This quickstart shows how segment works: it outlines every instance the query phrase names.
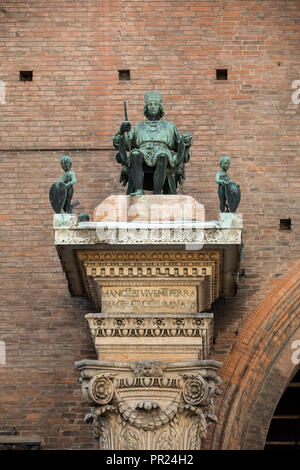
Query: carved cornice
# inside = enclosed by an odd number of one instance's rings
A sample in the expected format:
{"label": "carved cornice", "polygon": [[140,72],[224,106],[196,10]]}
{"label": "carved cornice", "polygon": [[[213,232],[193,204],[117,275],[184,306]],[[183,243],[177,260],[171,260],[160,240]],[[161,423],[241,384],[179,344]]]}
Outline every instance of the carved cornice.
{"label": "carved cornice", "polygon": [[239,228],[207,228],[201,229],[184,226],[173,228],[143,228],[143,226],[137,229],[129,226],[126,228],[121,228],[113,229],[104,227],[100,230],[93,228],[85,228],[55,229],[55,245],[93,245],[98,243],[102,243],[114,245],[119,245],[145,244],[149,245],[188,244],[212,245],[241,244],[241,236],[242,230]]}
{"label": "carved cornice", "polygon": [[146,250],[139,251],[95,250],[78,250],[77,253],[86,289],[98,309],[101,310],[101,293],[98,286],[114,286],[118,288],[122,286],[145,286],[150,282],[151,286],[165,286],[170,288],[175,285],[196,285],[198,290],[197,301],[194,311],[203,311],[209,309],[212,302],[219,296],[220,280],[220,252],[213,250],[190,251],[186,250],[177,251],[171,250],[160,251]]}

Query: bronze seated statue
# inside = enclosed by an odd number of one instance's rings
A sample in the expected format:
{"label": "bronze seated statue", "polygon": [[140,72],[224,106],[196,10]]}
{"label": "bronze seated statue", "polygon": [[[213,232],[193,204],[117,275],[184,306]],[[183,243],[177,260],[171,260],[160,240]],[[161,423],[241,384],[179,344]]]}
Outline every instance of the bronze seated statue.
{"label": "bronze seated statue", "polygon": [[161,93],[156,92],[148,92],[145,96],[144,116],[148,119],[137,123],[131,131],[131,124],[127,119],[123,122],[113,139],[113,144],[118,150],[115,160],[122,165],[120,180],[124,187],[128,183],[126,195],[143,195],[145,190],[153,191],[153,194],[177,194],[177,186],[182,183],[185,178],[184,167],[190,158],[189,149],[192,143],[192,136],[186,133],[181,136],[173,123],[162,119],[164,112]]}

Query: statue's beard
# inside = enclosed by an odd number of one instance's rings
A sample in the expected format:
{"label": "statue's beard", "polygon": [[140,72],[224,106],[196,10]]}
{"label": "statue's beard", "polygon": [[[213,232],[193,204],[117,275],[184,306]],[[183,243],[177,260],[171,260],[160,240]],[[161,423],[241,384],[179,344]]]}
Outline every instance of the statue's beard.
{"label": "statue's beard", "polygon": [[156,113],[155,115],[150,115],[152,114],[148,113],[148,119],[151,121],[156,121],[160,119],[160,113]]}

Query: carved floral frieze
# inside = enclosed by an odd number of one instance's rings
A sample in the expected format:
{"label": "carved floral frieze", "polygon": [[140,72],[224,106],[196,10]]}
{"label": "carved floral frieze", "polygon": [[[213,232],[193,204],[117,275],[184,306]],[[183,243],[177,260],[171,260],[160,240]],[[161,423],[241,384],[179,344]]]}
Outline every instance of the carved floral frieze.
{"label": "carved floral frieze", "polygon": [[207,331],[213,319],[209,317],[193,316],[193,317],[174,315],[155,317],[148,316],[148,317],[131,316],[123,317],[110,316],[98,314],[88,314],[86,316],[93,338],[106,336],[113,337],[132,337],[145,336],[158,337],[162,336],[167,337],[181,336],[190,337],[201,337],[203,330]]}
{"label": "carved floral frieze", "polygon": [[67,244],[93,244],[102,243],[115,245],[116,244],[143,244],[151,245],[160,244],[203,244],[201,245],[237,244],[241,244],[241,229],[237,228],[208,228],[202,229],[182,227],[174,228],[142,228],[137,229],[128,227],[123,229],[100,228],[102,230],[78,228],[64,229],[55,229],[55,244],[60,245]]}
{"label": "carved floral frieze", "polygon": [[[213,317],[212,313],[184,314],[165,314],[157,315],[145,314],[141,315],[105,314],[95,313],[86,315],[90,331],[99,359],[112,359],[111,354],[112,349],[119,354],[125,351],[128,359],[133,360],[143,357],[143,359],[158,358],[157,356],[163,354],[176,360],[176,358],[183,360],[202,359],[208,359],[212,345],[213,329]],[[126,343],[126,350],[123,349]]]}

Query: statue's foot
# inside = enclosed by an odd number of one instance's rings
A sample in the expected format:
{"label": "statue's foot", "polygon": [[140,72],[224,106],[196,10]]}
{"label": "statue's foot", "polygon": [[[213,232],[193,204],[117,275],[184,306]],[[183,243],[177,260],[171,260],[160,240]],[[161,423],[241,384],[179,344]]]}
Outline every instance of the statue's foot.
{"label": "statue's foot", "polygon": [[136,190],[135,192],[130,194],[130,196],[140,196],[144,195],[144,191],[140,189]]}

